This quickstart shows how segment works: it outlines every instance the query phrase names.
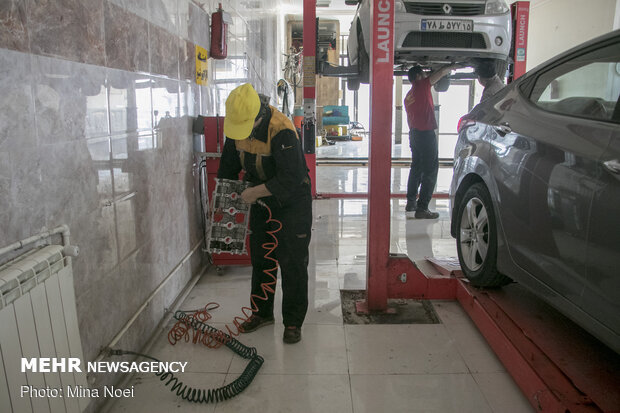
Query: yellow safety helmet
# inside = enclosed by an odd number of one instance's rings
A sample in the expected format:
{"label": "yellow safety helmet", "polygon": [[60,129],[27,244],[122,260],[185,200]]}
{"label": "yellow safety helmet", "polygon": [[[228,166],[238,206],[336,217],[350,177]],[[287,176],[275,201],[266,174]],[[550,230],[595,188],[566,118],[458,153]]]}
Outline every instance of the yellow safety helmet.
{"label": "yellow safety helmet", "polygon": [[258,94],[251,84],[246,83],[232,90],[226,101],[226,113],[224,121],[224,134],[231,139],[239,140],[246,139],[251,133],[254,125],[255,119],[259,112],[261,104],[260,99]]}

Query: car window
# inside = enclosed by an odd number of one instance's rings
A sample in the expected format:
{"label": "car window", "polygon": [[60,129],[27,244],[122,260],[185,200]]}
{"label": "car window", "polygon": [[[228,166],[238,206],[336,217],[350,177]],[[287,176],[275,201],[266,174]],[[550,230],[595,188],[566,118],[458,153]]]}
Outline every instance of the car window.
{"label": "car window", "polygon": [[620,89],[620,54],[618,44],[610,46],[579,56],[554,67],[541,75],[536,79],[530,98],[536,105],[549,111],[568,115],[600,120],[614,121],[620,123],[620,109],[616,110]]}

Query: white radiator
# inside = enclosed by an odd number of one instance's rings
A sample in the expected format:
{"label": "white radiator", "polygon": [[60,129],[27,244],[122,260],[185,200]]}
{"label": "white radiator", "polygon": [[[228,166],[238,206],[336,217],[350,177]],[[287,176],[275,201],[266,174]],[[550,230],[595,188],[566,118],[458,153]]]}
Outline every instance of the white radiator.
{"label": "white radiator", "polygon": [[[88,389],[84,367],[81,373],[75,372],[35,373],[21,370],[21,358],[75,358],[84,360],[78,328],[71,259],[63,256],[63,246],[51,245],[29,251],[10,262],[0,266],[0,412],[77,412],[83,412],[90,401],[87,397],[67,397],[66,386]],[[62,397],[33,397],[30,393],[22,395],[22,386],[31,386],[35,389],[62,389]]]}

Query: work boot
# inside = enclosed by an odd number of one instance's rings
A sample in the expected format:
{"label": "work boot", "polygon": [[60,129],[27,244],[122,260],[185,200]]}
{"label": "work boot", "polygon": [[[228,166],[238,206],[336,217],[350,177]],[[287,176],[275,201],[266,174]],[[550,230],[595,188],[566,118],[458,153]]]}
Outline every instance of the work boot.
{"label": "work boot", "polygon": [[299,327],[293,326],[289,326],[285,328],[283,336],[283,340],[285,343],[292,344],[299,342],[301,339],[301,328]]}
{"label": "work boot", "polygon": [[420,209],[415,212],[415,218],[418,219],[436,219],[439,217],[439,213],[430,211],[431,210],[426,209],[420,210]]}
{"label": "work boot", "polygon": [[406,217],[413,218],[415,214],[416,208],[416,204],[414,203],[407,202],[406,208],[405,209],[406,213]]}
{"label": "work boot", "polygon": [[243,322],[240,326],[242,333],[249,333],[254,331],[261,327],[275,323],[274,322],[274,317],[264,318],[256,315],[252,315],[247,321]]}

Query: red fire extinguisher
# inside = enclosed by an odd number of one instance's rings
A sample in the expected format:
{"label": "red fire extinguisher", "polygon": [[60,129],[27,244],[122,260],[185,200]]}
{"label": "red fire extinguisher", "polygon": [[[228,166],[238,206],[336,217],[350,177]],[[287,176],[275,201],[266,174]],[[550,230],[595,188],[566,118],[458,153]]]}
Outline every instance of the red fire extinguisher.
{"label": "red fire extinguisher", "polygon": [[228,24],[232,23],[232,20],[229,14],[223,11],[221,2],[217,11],[212,13],[211,32],[211,57],[215,59],[225,59],[227,56],[227,30]]}

